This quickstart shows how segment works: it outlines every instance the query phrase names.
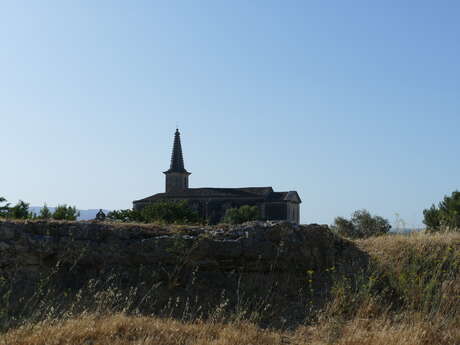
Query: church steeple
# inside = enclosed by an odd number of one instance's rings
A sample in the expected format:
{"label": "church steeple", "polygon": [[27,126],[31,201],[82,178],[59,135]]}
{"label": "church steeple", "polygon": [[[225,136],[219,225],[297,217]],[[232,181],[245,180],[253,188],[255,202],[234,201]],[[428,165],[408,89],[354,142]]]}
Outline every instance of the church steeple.
{"label": "church steeple", "polygon": [[191,173],[188,172],[184,167],[184,163],[181,144],[180,133],[178,129],[176,129],[174,140],[173,148],[171,158],[170,166],[169,170],[165,171],[164,173],[166,176],[166,193],[175,192],[179,192],[188,189],[188,177]]}
{"label": "church steeple", "polygon": [[173,148],[171,157],[170,168],[167,172],[187,172],[184,167],[184,163],[181,144],[180,133],[178,129],[176,129],[174,140]]}

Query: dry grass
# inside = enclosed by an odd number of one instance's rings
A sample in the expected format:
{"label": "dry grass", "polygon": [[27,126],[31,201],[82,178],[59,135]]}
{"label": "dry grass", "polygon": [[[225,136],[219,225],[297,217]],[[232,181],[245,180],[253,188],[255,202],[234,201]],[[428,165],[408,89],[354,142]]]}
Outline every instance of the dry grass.
{"label": "dry grass", "polygon": [[399,291],[400,295],[404,297],[405,306],[421,312],[441,314],[445,316],[454,317],[460,310],[460,232],[451,232],[449,233],[417,233],[406,236],[402,235],[386,236],[357,241],[358,245],[372,257],[374,261],[378,263],[380,270],[385,273],[393,287]]}
{"label": "dry grass", "polygon": [[460,256],[460,232],[431,233],[419,232],[414,232],[407,235],[397,234],[399,235],[389,235],[377,237],[372,237],[367,239],[354,241],[360,248],[368,253],[380,263],[398,268],[402,268],[400,263],[411,257],[414,251],[424,255],[429,255],[436,254],[440,251],[450,250]]}
{"label": "dry grass", "polygon": [[395,322],[385,318],[370,319],[358,318],[339,325],[330,319],[314,326],[303,326],[294,331],[266,330],[248,322],[217,323],[198,321],[186,323],[171,319],[164,319],[153,317],[131,316],[117,314],[110,316],[102,316],[86,315],[76,319],[61,321],[49,321],[23,327],[11,331],[0,337],[0,343],[11,345],[123,345],[159,344],[166,345],[203,345],[207,344],[218,345],[268,345],[283,344],[314,345],[326,344],[349,345],[443,345],[460,344],[460,328],[438,322],[430,322],[419,320]]}
{"label": "dry grass", "polygon": [[133,316],[129,317],[121,314],[110,316],[98,317],[91,315],[71,320],[56,322],[45,322],[37,325],[23,327],[5,334],[0,340],[5,344],[12,345],[54,345],[67,344],[71,345],[90,344],[107,345],[136,344],[160,344],[164,345],[189,344],[203,345],[208,344],[222,345],[239,344],[279,344],[281,340],[281,335],[275,332],[261,329],[249,323],[227,324],[222,324],[198,321],[189,323],[184,323],[176,320],[151,317]]}

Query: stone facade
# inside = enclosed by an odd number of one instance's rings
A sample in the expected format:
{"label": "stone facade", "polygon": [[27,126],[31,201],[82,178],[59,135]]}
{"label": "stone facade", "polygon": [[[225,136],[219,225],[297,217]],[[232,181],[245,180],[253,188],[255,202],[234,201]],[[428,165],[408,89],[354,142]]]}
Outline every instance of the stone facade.
{"label": "stone facade", "polygon": [[275,192],[272,187],[217,188],[189,188],[189,177],[191,173],[185,169],[180,138],[180,132],[176,130],[171,160],[170,169],[164,172],[166,176],[166,184],[165,193],[159,193],[133,202],[133,208],[139,210],[151,203],[159,201],[176,201],[185,200],[189,203],[190,207],[197,211],[202,218],[207,220],[212,224],[218,223],[224,215],[227,209],[238,207],[245,205],[256,206],[260,209],[260,215],[262,220],[283,220],[298,224],[300,220],[300,207],[301,199],[296,191],[279,192]]}

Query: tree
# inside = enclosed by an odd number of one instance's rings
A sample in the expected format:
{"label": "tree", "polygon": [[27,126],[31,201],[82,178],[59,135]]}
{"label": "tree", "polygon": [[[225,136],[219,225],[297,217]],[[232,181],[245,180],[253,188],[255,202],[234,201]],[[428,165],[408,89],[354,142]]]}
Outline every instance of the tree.
{"label": "tree", "polygon": [[52,215],[52,218],[56,220],[76,220],[80,213],[77,211],[75,206],[72,207],[65,204],[63,205],[58,205]]}
{"label": "tree", "polygon": [[108,213],[107,218],[107,219],[112,221],[131,222],[142,222],[144,221],[139,212],[135,210],[127,209],[123,210],[114,210]]}
{"label": "tree", "polygon": [[52,213],[45,203],[43,207],[42,207],[38,216],[39,219],[48,219],[52,218]]}
{"label": "tree", "polygon": [[199,215],[189,207],[187,201],[160,201],[145,206],[141,211],[128,209],[124,210],[115,210],[108,213],[107,218],[108,220],[125,222],[144,222],[149,223],[158,222],[170,224],[173,223],[179,224],[196,223],[200,221]]}
{"label": "tree", "polygon": [[438,231],[443,228],[452,229],[460,229],[460,192],[456,190],[457,191],[452,192],[450,196],[444,196],[443,200],[439,203],[437,208],[434,204],[429,208],[423,211],[424,219],[423,221],[430,231]]}
{"label": "tree", "polygon": [[229,224],[240,224],[245,222],[259,219],[259,207],[255,206],[244,205],[238,208],[231,208],[227,209],[222,221]]}
{"label": "tree", "polygon": [[32,218],[32,215],[33,216],[31,212],[29,212],[29,204],[24,202],[25,201],[20,200],[16,205],[8,209],[7,216],[8,218],[17,219],[25,219]]}
{"label": "tree", "polygon": [[198,214],[193,210],[189,207],[187,201],[183,200],[178,202],[162,201],[153,203],[148,205],[144,207],[140,213],[141,217],[144,221],[148,223],[155,222],[163,222],[168,224],[175,223],[179,224],[196,223],[200,221]]}
{"label": "tree", "polygon": [[441,223],[440,222],[440,213],[439,211],[433,203],[432,206],[428,209],[424,209],[423,212],[424,218],[423,222],[428,228],[432,230],[439,229]]}
{"label": "tree", "polygon": [[6,205],[0,206],[0,217],[6,217],[9,209],[9,205],[10,205],[4,197],[0,197],[0,204],[2,203],[6,203],[4,204]]}
{"label": "tree", "polygon": [[29,212],[29,204],[21,200],[15,205],[11,208],[9,203],[6,203],[6,199],[2,197],[0,197],[0,203],[5,203],[5,205],[1,206],[0,207],[0,217],[3,217],[13,219],[28,219],[33,218],[34,214],[31,212]]}
{"label": "tree", "polygon": [[350,220],[341,217],[337,217],[334,222],[334,225],[331,227],[333,231],[343,236],[353,238],[364,238],[381,235],[388,233],[391,228],[388,220],[379,216],[373,216],[366,210],[358,210],[353,213]]}
{"label": "tree", "polygon": [[332,227],[336,232],[343,236],[350,237],[352,237],[356,235],[356,231],[354,225],[351,220],[341,217],[336,217],[334,223]]}

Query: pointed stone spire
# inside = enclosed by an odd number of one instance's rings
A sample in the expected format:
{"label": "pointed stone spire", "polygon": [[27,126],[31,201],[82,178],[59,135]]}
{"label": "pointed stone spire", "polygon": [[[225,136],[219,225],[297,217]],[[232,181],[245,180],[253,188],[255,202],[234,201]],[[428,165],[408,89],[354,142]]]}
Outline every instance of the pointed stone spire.
{"label": "pointed stone spire", "polygon": [[180,137],[180,133],[178,129],[176,129],[173,148],[171,158],[170,169],[164,172],[166,176],[166,193],[181,192],[188,189],[189,181],[188,183],[190,173],[185,169],[183,157]]}
{"label": "pointed stone spire", "polygon": [[184,167],[184,162],[183,157],[180,137],[180,133],[178,129],[176,129],[174,140],[173,148],[171,158],[170,168],[167,172],[174,172],[187,173],[187,172]]}

